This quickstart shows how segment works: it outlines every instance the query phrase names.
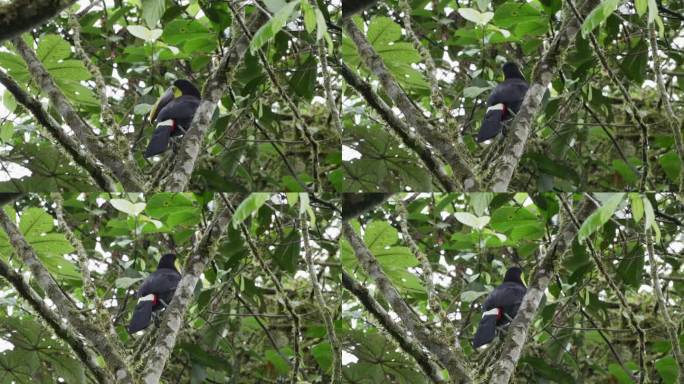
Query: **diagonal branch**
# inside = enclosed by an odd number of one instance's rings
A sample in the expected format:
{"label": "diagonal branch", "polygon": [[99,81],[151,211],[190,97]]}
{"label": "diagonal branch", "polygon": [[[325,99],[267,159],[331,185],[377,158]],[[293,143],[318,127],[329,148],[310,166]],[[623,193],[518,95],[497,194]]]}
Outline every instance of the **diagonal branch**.
{"label": "diagonal branch", "polygon": [[48,307],[44,300],[31,288],[22,275],[16,272],[6,263],[0,260],[0,275],[13,285],[21,297],[26,300],[41,318],[52,328],[56,335],[67,343],[82,362],[93,374],[99,382],[107,384],[114,383],[114,379],[110,373],[98,366],[97,359],[97,354],[93,353],[78,334],[74,330],[64,323],[58,315]]}
{"label": "diagonal branch", "polygon": [[451,346],[444,340],[432,333],[403,299],[370,251],[348,222],[344,221],[342,225],[342,230],[345,237],[349,241],[359,263],[367,274],[373,279],[379,291],[401,320],[405,328],[428,350],[435,355],[440,362],[447,370],[450,376],[456,383],[463,384],[472,382],[465,364],[465,358],[459,349]]}
{"label": "diagonal branch", "polygon": [[441,158],[433,153],[433,149],[428,146],[420,136],[413,132],[410,128],[403,120],[396,116],[389,106],[372,90],[371,85],[366,82],[343,63],[339,63],[339,73],[345,78],[346,82],[364,97],[367,102],[383,119],[391,129],[394,134],[397,135],[406,146],[414,151],[422,161],[425,166],[447,191],[454,191],[460,189],[458,181],[454,179],[446,173],[446,166]]}
{"label": "diagonal branch", "polygon": [[74,304],[71,298],[67,296],[42,263],[33,249],[28,243],[17,227],[4,210],[0,210],[0,225],[7,234],[15,252],[29,269],[37,284],[54,303],[60,315],[64,318],[81,334],[85,337],[102,356],[109,365],[117,381],[121,383],[133,383],[133,379],[129,368],[125,362],[118,347],[110,344],[107,338],[102,337],[103,330],[87,318],[85,313],[79,310]]}
{"label": "diagonal branch", "polygon": [[[200,240],[191,252],[185,264],[182,278],[176,290],[173,298],[164,312],[164,317],[158,333],[157,339],[154,345],[147,355],[146,360],[146,365],[142,382],[146,384],[155,384],[159,382],[165,366],[175,346],[177,338],[183,325],[184,318],[193,298],[196,286],[207,265],[211,262],[215,253],[215,248],[220,238],[229,224],[232,217],[230,209],[219,203],[221,201],[217,193],[214,201],[218,204],[213,218],[209,225],[204,231]],[[239,195],[234,195],[238,200],[243,198]]]}
{"label": "diagonal branch", "polygon": [[[232,44],[220,61],[205,84],[202,94],[202,100],[196,112],[191,125],[182,142],[174,168],[167,180],[168,190],[179,192],[186,190],[203,144],[204,138],[211,122],[213,114],[220,100],[232,79],[237,69],[242,62],[251,42],[248,37],[243,33],[236,36]],[[259,12],[252,17],[247,29],[253,33],[267,21],[266,16]]]}
{"label": "diagonal branch", "polygon": [[350,18],[343,18],[342,23],[348,35],[356,46],[362,61],[379,80],[385,92],[392,101],[401,111],[411,126],[415,127],[416,131],[449,162],[455,174],[461,179],[468,179],[475,183],[471,188],[477,189],[477,178],[472,172],[472,166],[471,161],[467,156],[468,151],[430,123],[424,116],[422,111],[417,107],[392,75],[382,60],[364,34]]}
{"label": "diagonal branch", "polygon": [[12,42],[15,47],[26,63],[33,79],[48,96],[50,100],[62,117],[71,128],[80,142],[90,151],[92,155],[105,165],[111,173],[115,175],[127,191],[142,191],[142,184],[140,180],[140,175],[136,172],[137,168],[122,162],[122,157],[101,141],[93,132],[92,128],[80,117],[71,104],[57,86],[54,80],[37,57],[35,52],[20,38],[13,38]]}
{"label": "diagonal branch", "polygon": [[76,163],[85,169],[98,186],[105,191],[116,191],[116,185],[109,171],[100,165],[91,153],[81,148],[79,144],[70,136],[69,136],[48,112],[44,109],[39,101],[27,93],[11,78],[4,71],[0,70],[0,82],[10,91],[17,101],[33,114],[34,117],[61,146]]}
{"label": "diagonal branch", "polygon": [[[496,164],[491,167],[495,171],[488,183],[490,187],[485,189],[497,192],[506,192],[512,177],[519,163],[530,135],[532,125],[541,107],[542,99],[550,83],[562,65],[563,55],[575,38],[580,26],[579,21],[570,15],[567,8],[564,12],[564,20],[558,32],[545,51],[534,69],[530,86],[522,105],[518,113],[513,120],[510,131],[503,144],[503,150]],[[581,7],[581,13],[586,15],[600,3],[596,0],[586,0]]]}
{"label": "diagonal branch", "polygon": [[342,274],[342,283],[345,288],[357,297],[369,313],[373,315],[383,328],[392,336],[405,352],[414,358],[425,374],[435,383],[446,383],[445,379],[441,377],[440,373],[441,367],[433,361],[433,357],[428,352],[424,350],[422,346],[405,328],[398,324],[370,294],[366,288],[345,271],[343,269]]}
{"label": "diagonal branch", "polygon": [[0,43],[6,39],[11,38],[23,32],[46,22],[58,14],[64,9],[77,1],[75,0],[15,0],[8,3],[0,5]]}
{"label": "diagonal branch", "polygon": [[[556,264],[571,247],[573,241],[576,236],[578,229],[571,220],[567,220],[564,214],[561,210],[559,224],[560,229],[557,236],[549,246],[531,275],[531,280],[517,314],[513,320],[504,339],[500,359],[494,364],[489,384],[507,384],[510,380],[520,357],[527,338],[528,331],[534,320],[541,301],[550,282],[556,270]],[[581,220],[585,220],[595,208],[594,204],[587,200],[583,200],[577,210],[577,217]],[[563,201],[563,196],[557,197]]]}

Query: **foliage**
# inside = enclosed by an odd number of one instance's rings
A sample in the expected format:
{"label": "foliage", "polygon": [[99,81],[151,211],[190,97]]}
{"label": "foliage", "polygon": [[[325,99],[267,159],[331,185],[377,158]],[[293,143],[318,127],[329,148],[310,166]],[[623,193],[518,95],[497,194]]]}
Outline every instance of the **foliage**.
{"label": "foliage", "polygon": [[[631,383],[630,375],[609,351],[604,335],[609,341],[628,370],[639,369],[635,336],[628,325],[615,295],[603,279],[591,257],[589,240],[641,322],[641,327],[646,330],[646,350],[648,374],[656,382],[673,383],[678,368],[670,353],[671,345],[653,292],[643,227],[658,226],[662,237],[654,243],[660,275],[672,318],[681,320],[684,292],[682,259],[682,204],[677,195],[597,194],[592,197],[601,206],[582,225],[584,234],[559,261],[557,273],[549,286],[528,334],[528,338],[512,382],[519,383],[544,382]],[[428,307],[423,271],[400,230],[398,200],[407,202],[409,232],[432,266],[437,298],[460,334],[460,344],[475,371],[484,372],[491,361],[487,351],[473,351],[470,341],[480,320],[481,305],[488,293],[501,282],[505,269],[514,264],[522,265],[527,284],[539,257],[540,246],[545,246],[558,234],[560,203],[556,194],[496,194],[488,193],[454,194],[400,194],[355,221],[355,228],[403,298],[437,336],[444,333],[439,317]],[[427,382],[426,377],[415,378],[419,369],[410,355],[400,351],[392,337],[377,322],[356,320],[373,318],[353,295],[345,291],[343,305],[350,309],[343,314],[345,321],[344,346],[348,356],[344,371],[346,383]],[[341,240],[341,256],[344,269],[359,281],[371,286],[347,241]],[[370,291],[383,307],[387,305],[379,289]],[[652,218],[647,218],[642,208],[646,203],[652,207]],[[577,202],[583,197],[579,194],[565,196]],[[385,253],[401,255],[386,260]],[[496,340],[489,350],[499,347],[500,341]],[[684,344],[684,334],[680,331],[680,339]],[[407,363],[414,368],[406,370]]]}
{"label": "foliage", "polygon": [[[146,350],[150,335],[154,338],[157,326],[153,325],[142,335],[129,335],[125,328],[136,301],[133,295],[143,277],[155,269],[160,254],[174,251],[180,256],[179,265],[184,264],[221,198],[218,194],[167,193],[111,195],[110,194],[64,194],[64,208],[67,221],[86,250],[88,259],[87,266],[81,264],[71,244],[53,224],[55,202],[46,195],[31,195],[4,209],[14,218],[16,208],[19,228],[63,290],[79,303],[93,303],[86,300],[80,268],[88,267],[99,298],[106,307],[106,318],[112,322],[127,357],[133,360],[137,349]],[[284,310],[273,283],[251,254],[238,228],[231,225],[217,244],[213,261],[204,272],[197,287],[180,336],[162,377],[163,382],[224,382],[230,378],[238,383],[271,382],[290,375],[293,354],[292,321]],[[267,198],[261,205],[242,209],[246,214],[242,220],[259,253],[274,272],[300,317],[303,340],[301,378],[311,383],[325,383],[331,372],[332,353],[323,320],[311,295],[312,286],[306,270],[299,227],[302,218],[309,226],[310,242],[324,297],[329,304],[335,303],[339,294],[339,270],[334,263],[337,251],[335,226],[338,221],[330,210],[297,194],[264,194]],[[0,382],[28,383],[39,382],[95,383],[92,375],[65,344],[59,339],[6,280],[0,278]],[[16,257],[4,231],[0,231],[0,259],[17,269],[26,267]],[[302,215],[303,204],[316,213],[315,224]]]}
{"label": "foliage", "polygon": [[[589,41],[589,33],[593,32],[608,63],[633,100],[648,128],[649,148],[647,155],[650,165],[649,190],[677,190],[681,161],[655,79],[648,37],[648,25],[655,22],[663,77],[680,124],[682,111],[684,57],[681,48],[684,5],[677,1],[631,1],[601,1],[588,16],[566,54],[556,59],[562,64],[543,99],[540,112],[532,124],[530,139],[508,190],[561,191],[604,190],[637,190],[643,164],[641,131],[620,91],[603,69]],[[526,79],[530,79],[544,49],[558,32],[563,20],[575,17],[566,2],[537,0],[524,2],[510,0],[455,2],[407,1],[411,9],[405,11],[400,0],[381,1],[353,19],[412,102],[421,108],[439,130],[455,141],[460,133],[464,142],[462,151],[479,164],[472,171],[480,176],[489,171],[496,155],[488,145],[477,145],[474,140],[486,110],[485,102],[490,89],[503,79],[501,65],[506,61],[519,62]],[[345,190],[350,192],[367,191],[428,191],[440,185],[413,149],[398,141],[385,121],[353,89],[345,93],[344,128]],[[342,40],[341,59],[359,75],[373,84],[373,90],[393,108],[400,109],[360,59],[357,47],[345,33]],[[436,67],[438,87],[446,106],[445,113],[434,102],[434,95],[428,84],[429,63],[416,50],[412,35],[402,27],[406,11],[411,16],[411,28]],[[444,113],[455,116],[449,124]],[[583,1],[573,1],[578,8]]]}

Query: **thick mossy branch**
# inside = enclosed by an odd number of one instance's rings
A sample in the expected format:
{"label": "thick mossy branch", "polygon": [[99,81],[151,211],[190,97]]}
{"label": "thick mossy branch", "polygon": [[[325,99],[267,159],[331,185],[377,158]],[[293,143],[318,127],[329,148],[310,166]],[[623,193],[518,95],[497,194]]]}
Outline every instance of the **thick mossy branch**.
{"label": "thick mossy branch", "polygon": [[39,25],[44,23],[58,14],[67,7],[76,2],[76,0],[13,0],[8,3],[0,4],[0,43],[21,33]]}
{"label": "thick mossy branch", "polygon": [[[529,138],[532,126],[541,108],[542,99],[550,83],[557,75],[559,69],[563,62],[565,53],[571,44],[580,28],[580,23],[566,7],[563,12],[564,19],[559,30],[544,52],[533,72],[529,90],[518,113],[511,124],[510,133],[506,136],[503,146],[503,151],[498,160],[492,167],[495,171],[486,190],[497,192],[506,192],[512,177],[519,163]],[[581,14],[586,15],[601,2],[596,0],[586,0],[581,7]]]}
{"label": "thick mossy branch", "polygon": [[[571,245],[577,234],[578,230],[573,221],[568,219],[568,214],[562,211],[560,215],[559,231],[553,242],[549,245],[534,271],[526,292],[517,314],[513,320],[505,337],[499,358],[492,368],[489,383],[496,384],[508,384],[524,349],[529,329],[536,316],[540,303],[551,280],[556,271],[556,265],[566,252],[571,250]],[[595,206],[591,201],[583,200],[577,209],[576,217],[583,221],[595,210]],[[558,196],[562,200],[564,196]]]}

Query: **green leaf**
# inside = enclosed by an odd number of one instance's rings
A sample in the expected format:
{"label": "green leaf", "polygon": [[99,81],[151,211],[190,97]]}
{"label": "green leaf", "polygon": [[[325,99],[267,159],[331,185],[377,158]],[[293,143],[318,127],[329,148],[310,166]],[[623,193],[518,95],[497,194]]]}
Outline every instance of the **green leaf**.
{"label": "green leaf", "polygon": [[115,208],[120,211],[125,213],[130,216],[136,216],[140,214],[146,207],[146,203],[142,202],[138,203],[133,203],[127,200],[121,199],[112,199],[108,202]]}
{"label": "green leaf", "polygon": [[136,25],[127,25],[127,30],[134,36],[144,40],[147,42],[155,42],[163,34],[163,30],[159,29],[155,29],[151,30],[144,26]]}
{"label": "green leaf", "polygon": [[673,356],[670,355],[659,359],[655,361],[655,367],[658,373],[662,379],[664,384],[673,384],[676,382],[678,374],[678,369],[677,364]]}
{"label": "green leaf", "polygon": [[677,153],[673,150],[672,150],[662,155],[658,158],[658,162],[665,172],[668,178],[674,183],[678,183],[679,179],[679,175],[681,167],[681,161]]}
{"label": "green leaf", "polygon": [[61,60],[65,59],[71,55],[71,48],[68,42],[67,42],[60,36],[51,34],[40,37],[36,53],[39,60],[45,64],[51,63],[55,63]]}
{"label": "green leaf", "polygon": [[636,224],[642,219],[644,212],[644,205],[640,194],[636,193],[630,193],[629,196],[631,207],[632,217]]}
{"label": "green leaf", "polygon": [[583,37],[585,37],[590,33],[610,16],[617,8],[621,2],[620,0],[604,0],[595,8],[592,11],[586,18],[581,27],[581,32]]}
{"label": "green leaf", "polygon": [[631,378],[624,370],[620,365],[613,363],[608,365],[608,370],[612,376],[616,378],[620,384],[631,384],[635,382]]}
{"label": "green leaf", "polygon": [[308,0],[301,0],[301,7],[304,17],[304,23],[305,29],[310,35],[316,27],[316,15],[314,9],[311,5]]}
{"label": "green leaf", "polygon": [[265,351],[265,359],[273,365],[276,369],[278,373],[282,375],[286,375],[289,371],[289,366],[286,360],[285,360],[274,350],[270,349]]}
{"label": "green leaf", "polygon": [[658,6],[656,0],[648,0],[648,12],[649,10],[648,17],[648,22],[650,23],[654,21],[658,16]]}
{"label": "green leaf", "polygon": [[643,16],[647,9],[648,5],[648,0],[635,0],[635,6],[637,14],[639,17]]}
{"label": "green leaf", "polygon": [[139,278],[123,277],[121,278],[117,278],[115,281],[115,285],[117,288],[126,289],[128,288],[137,282],[143,280],[142,276]]}
{"label": "green leaf", "polygon": [[396,244],[398,240],[398,231],[388,223],[384,221],[372,221],[366,226],[364,236],[364,242],[371,252],[375,254],[376,252],[383,251],[385,248]]}
{"label": "green leaf", "polygon": [[213,39],[213,36],[210,31],[206,27],[196,20],[183,20],[177,19],[165,25],[162,36],[162,40],[167,43],[174,46],[180,46],[186,42],[198,39]]}
{"label": "green leaf", "polygon": [[625,193],[615,193],[599,208],[588,217],[582,224],[578,232],[578,241],[582,242],[583,241],[600,228],[611,218],[618,207],[625,197]]}
{"label": "green leaf", "polygon": [[275,13],[272,18],[255,33],[250,43],[250,52],[253,54],[267,42],[273,38],[284,27],[294,11],[299,2],[294,1],[289,3],[288,3]]}
{"label": "green leaf", "polygon": [[486,291],[466,291],[461,293],[461,301],[468,303],[476,300],[480,297],[488,294],[488,292]]}
{"label": "green leaf", "polygon": [[314,358],[323,371],[327,372],[331,370],[333,357],[332,348],[329,342],[324,342],[315,346],[311,349],[311,353]]}
{"label": "green leaf", "polygon": [[165,0],[142,0],[142,13],[146,23],[148,27],[152,28],[156,26],[156,25],[163,15],[166,8],[165,4]]}
{"label": "green leaf", "polygon": [[661,233],[658,225],[655,219],[655,215],[654,210],[650,201],[647,196],[643,195],[642,200],[644,205],[645,219],[645,229],[651,227],[655,233],[655,237],[656,243],[660,241]]}
{"label": "green leaf", "polygon": [[273,258],[281,269],[292,274],[296,272],[299,259],[300,247],[300,238],[299,231],[295,230],[291,230],[289,234],[281,240],[282,241],[273,252]]}
{"label": "green leaf", "polygon": [[466,212],[455,212],[454,217],[460,222],[468,226],[475,228],[479,230],[483,229],[490,221],[490,216],[485,216],[477,217],[470,213]]}
{"label": "green leaf", "polygon": [[478,25],[482,25],[483,26],[489,23],[489,22],[494,16],[494,12],[480,12],[472,8],[458,8],[458,13],[467,20],[472,22]]}
{"label": "green leaf", "polygon": [[246,199],[242,201],[235,211],[232,218],[233,228],[237,228],[242,222],[258,210],[270,197],[270,193],[251,193]]}
{"label": "green leaf", "polygon": [[2,99],[3,104],[9,113],[13,113],[16,109],[17,105],[14,95],[6,89],[5,90]]}
{"label": "green leaf", "polygon": [[490,89],[490,87],[468,87],[463,90],[463,96],[466,98],[475,98],[484,92]]}

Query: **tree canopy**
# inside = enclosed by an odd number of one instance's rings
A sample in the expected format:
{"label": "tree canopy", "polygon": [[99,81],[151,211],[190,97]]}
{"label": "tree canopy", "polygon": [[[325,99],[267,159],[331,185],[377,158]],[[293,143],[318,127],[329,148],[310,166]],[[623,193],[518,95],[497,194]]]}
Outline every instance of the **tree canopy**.
{"label": "tree canopy", "polygon": [[[343,138],[345,190],[351,192],[378,191],[538,191],[633,190],[682,191],[684,152],[682,132],[684,61],[684,5],[678,1],[483,1],[455,2],[387,0],[345,20],[340,54],[344,65],[340,71],[346,82]],[[487,96],[495,84],[503,80],[501,65],[507,61],[517,62],[531,85],[526,101],[503,137],[483,146],[474,141],[485,113]]]}

